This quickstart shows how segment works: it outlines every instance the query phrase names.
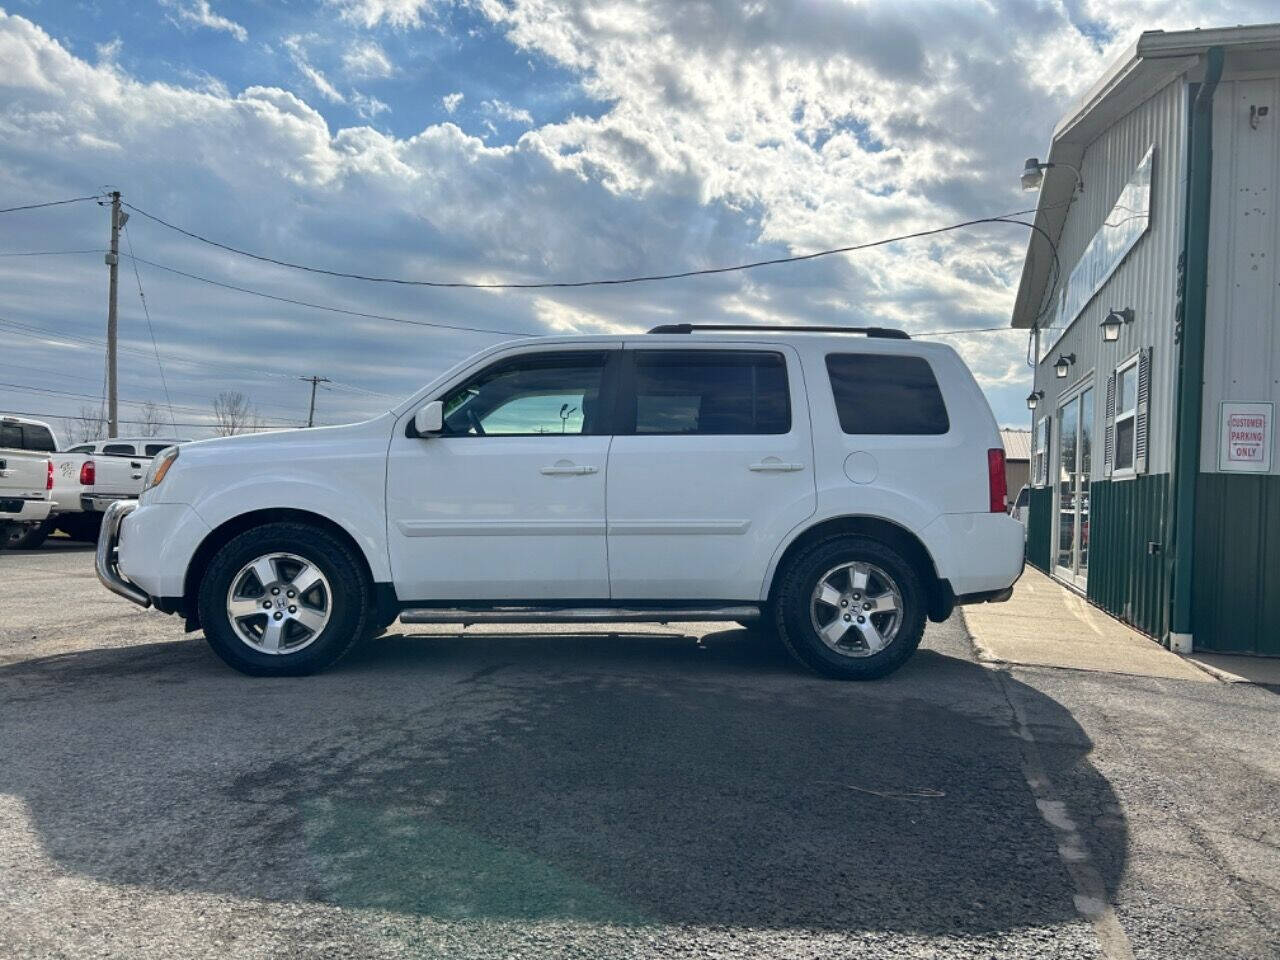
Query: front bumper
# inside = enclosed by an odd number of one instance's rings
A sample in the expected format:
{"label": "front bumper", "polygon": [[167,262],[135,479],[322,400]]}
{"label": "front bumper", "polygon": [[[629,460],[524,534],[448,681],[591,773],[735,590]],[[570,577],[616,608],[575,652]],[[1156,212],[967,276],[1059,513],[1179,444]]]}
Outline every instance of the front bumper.
{"label": "front bumper", "polygon": [[117,500],[109,505],[105,511],[97,547],[95,562],[96,572],[101,583],[109,590],[145,608],[152,606],[150,596],[123,577],[118,568],[118,547],[121,523],[126,516],[138,507],[137,500]]}

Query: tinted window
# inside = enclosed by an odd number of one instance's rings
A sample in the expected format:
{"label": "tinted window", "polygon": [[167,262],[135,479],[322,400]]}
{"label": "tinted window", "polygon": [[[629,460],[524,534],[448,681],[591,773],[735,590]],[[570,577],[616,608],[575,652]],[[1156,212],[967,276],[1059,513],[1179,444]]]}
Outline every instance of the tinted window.
{"label": "tinted window", "polygon": [[145,455],[148,457],[153,457],[174,444],[170,443],[154,443],[145,445]]}
{"label": "tinted window", "polygon": [[603,352],[575,352],[533,354],[496,364],[444,397],[445,434],[456,436],[515,436],[607,433],[607,412],[603,410],[600,400],[607,354]]}
{"label": "tinted window", "polygon": [[21,427],[16,424],[0,424],[0,448],[20,449],[24,449],[24,444]]}
{"label": "tinted window", "polygon": [[768,352],[697,350],[688,351],[640,351],[630,354],[634,367],[634,432],[638,434],[784,434],[790,430],[790,407],[785,362],[781,354]]}
{"label": "tinted window", "polygon": [[928,362],[920,357],[868,354],[831,354],[826,361],[842,432],[849,434],[894,435],[935,435],[949,431],[949,419],[936,379]]}
{"label": "tinted window", "polygon": [[24,436],[24,449],[43,452],[56,452],[56,444],[50,430],[46,427],[39,425],[24,424],[22,428]]}
{"label": "tinted window", "polygon": [[90,444],[81,445],[73,447],[67,452],[78,453],[94,453],[94,445]]}
{"label": "tinted window", "polygon": [[105,444],[102,448],[102,454],[106,455],[125,456],[135,456],[135,447],[131,444]]}

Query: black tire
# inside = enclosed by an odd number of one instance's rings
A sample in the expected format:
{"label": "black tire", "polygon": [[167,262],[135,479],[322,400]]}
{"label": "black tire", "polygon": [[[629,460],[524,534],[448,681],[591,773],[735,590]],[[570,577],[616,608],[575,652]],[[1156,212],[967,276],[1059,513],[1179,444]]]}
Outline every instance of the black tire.
{"label": "black tire", "polygon": [[6,535],[2,535],[4,539],[3,547],[8,549],[23,550],[35,549],[42,545],[53,530],[53,525],[50,521],[46,520],[38,523],[20,524],[12,524]]}
{"label": "black tire", "polygon": [[[790,653],[802,664],[821,675],[841,680],[867,680],[883,677],[897,669],[916,651],[924,631],[927,603],[919,572],[898,551],[878,540],[861,536],[839,536],[818,543],[806,549],[789,562],[782,574],[775,607],[775,621],[779,635]],[[901,598],[899,622],[890,642],[879,652],[860,656],[837,652],[825,643],[815,627],[811,607],[814,592],[823,575],[844,563],[869,563],[891,578]],[[858,633],[858,640],[849,642],[851,647],[865,648]]]}
{"label": "black tire", "polygon": [[[373,604],[372,590],[362,563],[349,546],[325,530],[304,523],[280,522],[264,524],[239,534],[216,552],[205,572],[198,591],[199,612],[206,639],[217,654],[231,667],[251,676],[300,676],[314,673],[333,665],[360,639],[369,633]],[[233,581],[244,567],[256,559],[271,553],[293,554],[315,565],[329,582],[329,619],[317,636],[295,652],[272,654],[253,648],[237,634],[227,610],[227,598]]]}

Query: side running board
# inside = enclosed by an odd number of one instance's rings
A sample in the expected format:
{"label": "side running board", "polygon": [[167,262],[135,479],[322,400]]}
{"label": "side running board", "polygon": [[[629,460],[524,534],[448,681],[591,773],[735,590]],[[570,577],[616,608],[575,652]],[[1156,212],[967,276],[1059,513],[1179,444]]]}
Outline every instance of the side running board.
{"label": "side running board", "polygon": [[661,623],[758,619],[762,613],[758,604],[712,605],[696,608],[643,608],[609,607],[552,608],[507,606],[482,608],[414,608],[402,610],[399,620],[407,624],[537,623],[621,623],[638,622]]}

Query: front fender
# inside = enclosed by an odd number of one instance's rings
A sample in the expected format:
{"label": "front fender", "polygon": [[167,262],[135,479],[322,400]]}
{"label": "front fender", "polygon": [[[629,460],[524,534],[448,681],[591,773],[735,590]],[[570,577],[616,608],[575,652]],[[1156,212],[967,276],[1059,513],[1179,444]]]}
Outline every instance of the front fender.
{"label": "front fender", "polygon": [[212,530],[241,515],[261,510],[284,509],[314,513],[337,524],[351,536],[361,550],[376,582],[389,582],[391,578],[385,531],[385,495],[383,482],[353,484],[346,480],[330,484],[313,478],[301,479],[278,472],[266,472],[210,491],[191,506]]}

